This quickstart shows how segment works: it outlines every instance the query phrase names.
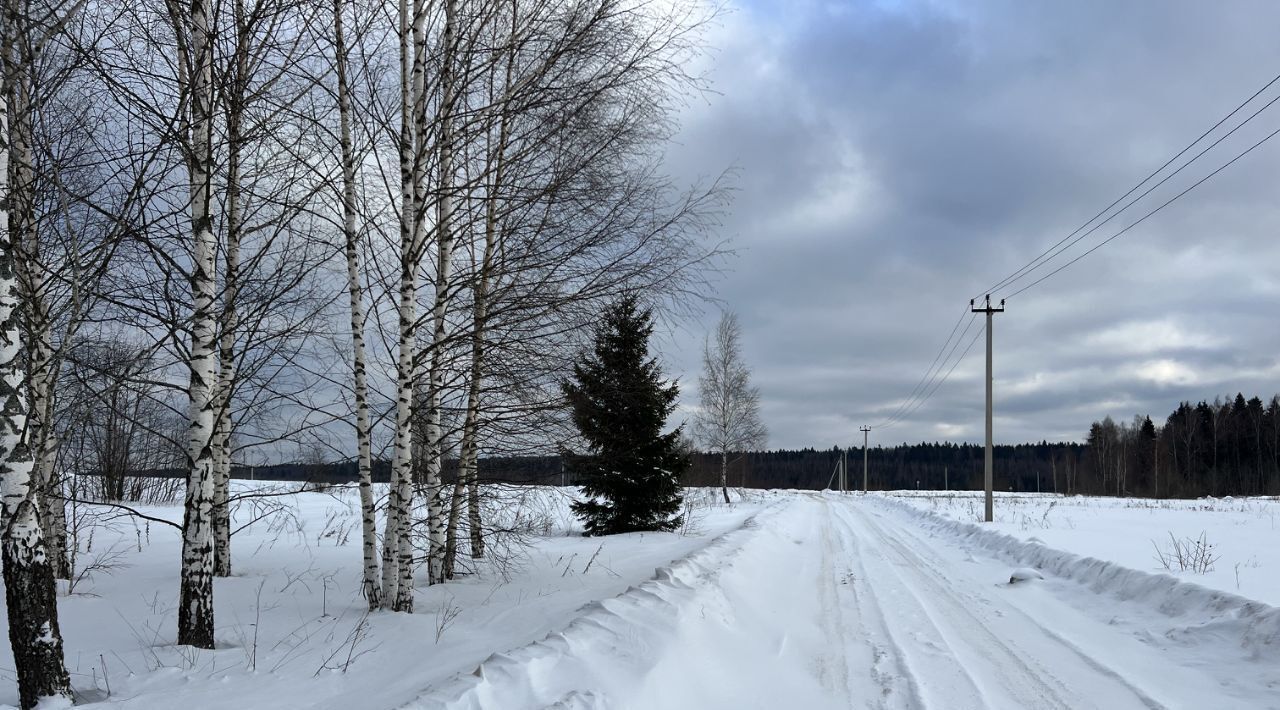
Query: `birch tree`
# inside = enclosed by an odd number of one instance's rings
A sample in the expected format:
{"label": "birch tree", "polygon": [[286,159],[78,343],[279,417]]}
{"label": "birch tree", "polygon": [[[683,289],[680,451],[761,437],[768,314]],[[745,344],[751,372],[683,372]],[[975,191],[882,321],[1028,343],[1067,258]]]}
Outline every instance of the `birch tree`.
{"label": "birch tree", "polygon": [[[14,246],[15,273],[22,307],[28,377],[29,437],[36,462],[34,474],[49,560],[58,578],[70,578],[62,481],[55,468],[59,444],[53,419],[56,406],[56,391],[65,343],[74,336],[97,281],[105,269],[117,241],[106,233],[96,240],[83,238],[95,226],[75,204],[84,200],[84,194],[72,194],[69,186],[88,177],[85,165],[92,162],[89,146],[97,136],[97,112],[80,96],[75,57],[69,55],[61,31],[55,41],[28,42],[22,69],[9,77],[13,119],[9,125],[14,151],[11,162],[15,184],[27,186],[12,193],[10,200],[10,229]],[[72,13],[54,23],[60,26],[74,17]]]}
{"label": "birch tree", "polygon": [[720,456],[720,485],[725,503],[730,503],[727,482],[728,458],[731,453],[752,450],[763,446],[767,436],[767,431],[759,416],[759,390],[750,384],[750,371],[743,360],[740,343],[741,329],[736,313],[723,312],[712,338],[704,342],[703,371],[699,378],[700,407],[695,417],[695,433],[709,450]]}
{"label": "birch tree", "polygon": [[179,52],[178,77],[181,95],[188,97],[186,113],[181,117],[189,134],[187,157],[190,198],[189,208],[193,251],[192,271],[190,275],[192,309],[189,332],[189,381],[188,478],[184,509],[180,595],[178,613],[178,643],[204,648],[214,648],[213,579],[214,575],[213,526],[215,475],[214,439],[217,409],[217,377],[216,244],[211,206],[214,160],[212,142],[214,113],[212,0],[194,0],[188,7],[174,0],[168,0]]}
{"label": "birch tree", "polygon": [[37,196],[35,115],[39,105],[37,71],[42,62],[43,48],[40,43],[27,41],[11,58],[16,65],[9,78],[7,91],[11,114],[9,129],[13,187],[10,191],[8,228],[14,251],[14,269],[23,306],[28,406],[27,435],[34,459],[33,484],[37,490],[46,549],[56,578],[69,578],[65,545],[66,536],[61,493],[52,489],[53,474],[52,461],[56,454],[56,445],[49,419],[52,413],[53,382],[56,378],[50,291],[51,275],[43,259],[37,224]]}
{"label": "birch tree", "polygon": [[505,169],[512,117],[511,100],[517,52],[516,47],[520,25],[519,3],[512,2],[508,11],[510,25],[503,38],[502,12],[497,13],[495,45],[503,48],[503,60],[491,64],[486,98],[490,107],[481,142],[484,158],[482,177],[482,243],[471,280],[472,302],[465,409],[461,435],[458,473],[449,503],[442,573],[444,579],[454,579],[458,544],[458,533],[464,502],[467,509],[470,550],[473,559],[484,558],[484,546],[478,477],[478,471],[482,385],[486,372],[485,345],[490,293],[496,265],[501,197],[507,188]]}
{"label": "birch tree", "polygon": [[500,48],[499,58],[471,72],[479,85],[471,91],[478,119],[470,122],[471,161],[480,165],[467,180],[473,240],[466,294],[471,300],[459,378],[464,387],[459,471],[449,502],[445,552],[445,578],[452,577],[460,546],[462,510],[466,505],[472,557],[482,556],[485,549],[477,481],[480,444],[493,451],[543,446],[572,434],[552,434],[565,424],[553,415],[561,407],[557,384],[603,304],[627,288],[644,289],[659,297],[676,295],[711,257],[693,238],[718,195],[714,189],[669,204],[666,186],[642,157],[665,139],[664,109],[668,89],[686,82],[675,58],[691,48],[685,16],[641,13],[586,3],[555,4],[499,2],[482,45]]}
{"label": "birch tree", "polygon": [[21,94],[24,74],[31,71],[34,50],[45,41],[24,3],[7,0],[0,21],[0,137],[0,555],[3,565],[9,633],[23,708],[31,708],[47,697],[71,698],[70,682],[63,658],[63,645],[58,621],[54,572],[46,549],[33,473],[35,462],[29,438],[27,392],[28,378],[21,335],[21,305],[18,298],[9,207],[16,196],[32,189],[30,174],[20,163],[11,173],[12,157],[30,155],[25,131],[10,132],[11,126],[30,117],[16,115],[15,111],[26,104]]}
{"label": "birch tree", "polygon": [[398,267],[396,369],[394,445],[382,556],[382,600],[396,611],[412,612],[413,606],[413,551],[410,533],[412,500],[412,440],[414,388],[417,372],[416,359],[418,269],[422,260],[425,241],[426,181],[426,97],[425,93],[426,9],[424,0],[399,0],[400,125],[398,150],[400,173]]}
{"label": "birch tree", "polygon": [[450,281],[455,240],[454,208],[455,150],[454,116],[459,92],[456,62],[457,46],[457,0],[444,0],[444,23],[440,78],[442,94],[439,112],[439,155],[435,251],[436,255],[435,291],[431,317],[432,326],[427,373],[426,454],[426,478],[429,546],[428,563],[429,584],[444,582],[443,568],[445,559],[446,523],[444,516],[444,488],[441,476],[443,465],[443,443],[441,403],[444,384],[444,353],[447,337],[445,317],[450,301]]}
{"label": "birch tree", "polygon": [[[288,222],[300,221],[311,200],[306,180],[286,178],[306,172],[296,167],[311,157],[289,138],[288,116],[298,90],[289,80],[301,58],[298,46],[305,35],[290,24],[297,11],[294,0],[233,0],[219,21],[231,30],[215,58],[214,73],[225,159],[221,189],[222,282],[218,340],[217,420],[214,439],[215,471],[214,513],[215,575],[227,576],[231,574],[229,481],[232,461],[233,405],[249,343],[274,343],[289,339],[288,328],[265,325],[263,319],[245,318],[247,309],[273,308],[302,288],[307,268],[316,265],[294,242],[285,245],[290,255],[282,260],[271,255],[280,242],[291,242]],[[262,284],[264,268],[276,285],[253,294],[258,303],[244,303],[246,286],[253,278]],[[256,234],[256,244],[246,241]]]}
{"label": "birch tree", "polygon": [[364,596],[371,610],[380,608],[382,603],[377,547],[376,512],[372,486],[372,429],[369,411],[366,350],[364,331],[365,316],[359,245],[357,195],[357,157],[354,142],[351,90],[348,79],[349,51],[344,29],[345,0],[334,0],[334,68],[336,76],[336,97],[339,114],[339,135],[342,178],[342,224],[343,246],[346,263],[352,351],[353,394],[355,402],[355,429],[357,444],[357,462],[362,528],[362,588]]}

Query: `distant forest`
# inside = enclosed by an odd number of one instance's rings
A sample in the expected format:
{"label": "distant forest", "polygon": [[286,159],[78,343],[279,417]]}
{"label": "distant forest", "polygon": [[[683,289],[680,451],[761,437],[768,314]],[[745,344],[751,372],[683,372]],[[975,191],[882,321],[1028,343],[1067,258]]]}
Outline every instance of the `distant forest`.
{"label": "distant forest", "polygon": [[[971,444],[923,443],[868,450],[870,490],[918,488],[963,490],[982,487],[983,447]],[[841,451],[834,449],[780,450],[739,454],[730,458],[729,485],[753,488],[823,489],[830,483]],[[1029,491],[1065,491],[1069,474],[1085,456],[1082,444],[1055,444],[1043,443],[995,447],[995,484],[998,490]],[[563,472],[557,456],[532,456],[528,457],[482,458],[479,465],[481,479],[488,482],[575,484],[571,477]],[[232,477],[292,481],[345,482],[357,479],[354,463],[336,464],[285,464],[250,468],[235,467]],[[689,486],[718,486],[719,456],[697,453],[683,480]],[[860,448],[848,450],[849,488],[862,488],[862,454]],[[372,478],[380,483],[388,480],[389,463],[375,462]],[[444,479],[451,481],[456,473],[456,460],[445,461]]]}
{"label": "distant forest", "polygon": [[1087,457],[1080,469],[1088,474],[1079,481],[1081,492],[1163,497],[1182,497],[1280,494],[1280,395],[1274,396],[1265,404],[1257,397],[1246,400],[1241,393],[1229,398],[1197,403],[1183,402],[1159,426],[1146,416],[1136,416],[1131,423],[1116,423],[1109,417],[1092,425],[1087,435]]}
{"label": "distant forest", "polygon": [[[1280,494],[1280,394],[1265,402],[1238,394],[1233,398],[1181,403],[1160,425],[1144,414],[1119,424],[1109,417],[1090,425],[1085,443],[1037,443],[995,446],[994,487],[1001,491],[1154,497],[1183,497]],[[868,486],[872,490],[919,489],[977,490],[982,487],[983,447],[977,444],[925,442],[870,448]],[[836,448],[821,450],[807,449],[743,453],[730,458],[729,485],[753,488],[821,489],[833,484],[833,473],[842,453]],[[481,479],[491,482],[571,484],[555,455],[480,459]],[[233,470],[235,478],[335,482],[356,480],[354,463],[336,464],[286,464]],[[697,453],[683,480],[687,486],[711,486],[718,481],[719,457]],[[862,489],[862,448],[850,448],[848,454],[849,488]],[[386,462],[375,462],[373,480],[386,482],[389,468]],[[446,460],[444,476],[450,481],[456,470],[456,460]]]}

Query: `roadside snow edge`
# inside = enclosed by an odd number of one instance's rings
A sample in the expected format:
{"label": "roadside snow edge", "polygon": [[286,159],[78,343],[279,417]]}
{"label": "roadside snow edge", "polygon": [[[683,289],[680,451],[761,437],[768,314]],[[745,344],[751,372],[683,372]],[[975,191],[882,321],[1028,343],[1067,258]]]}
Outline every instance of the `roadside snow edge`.
{"label": "roadside snow edge", "polygon": [[877,497],[885,506],[917,519],[931,532],[945,534],[993,553],[1005,561],[1038,569],[1044,572],[1088,586],[1092,591],[1123,600],[1148,604],[1170,618],[1190,618],[1179,634],[1189,640],[1202,631],[1236,635],[1241,645],[1256,660],[1269,659],[1280,660],[1280,609],[1258,601],[1182,580],[1167,574],[1140,571],[1116,563],[1079,555],[1049,547],[1040,542],[1023,541],[1007,534],[983,528],[976,524],[951,519],[887,497]]}

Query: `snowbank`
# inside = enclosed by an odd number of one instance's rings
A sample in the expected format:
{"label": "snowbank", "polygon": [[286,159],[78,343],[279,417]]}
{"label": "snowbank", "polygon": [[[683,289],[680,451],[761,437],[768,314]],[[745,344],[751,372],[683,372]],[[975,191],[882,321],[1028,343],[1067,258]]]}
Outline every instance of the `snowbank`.
{"label": "snowbank", "polygon": [[1093,591],[1126,601],[1149,605],[1168,617],[1180,619],[1179,641],[1193,642],[1200,636],[1235,637],[1255,660],[1280,661],[1280,609],[1242,596],[1208,588],[1167,575],[1136,570],[1115,563],[1077,555],[1049,547],[1036,541],[1023,541],[1009,535],[984,528],[977,524],[953,520],[890,498],[875,497],[876,502],[915,519],[924,527],[934,533],[947,535],[987,551],[1012,564],[1030,566],[1052,575],[1086,585]]}
{"label": "snowbank", "polygon": [[747,518],[741,526],[723,534],[690,555],[655,570],[653,578],[610,599],[590,603],[581,608],[579,616],[561,630],[548,634],[544,639],[510,651],[493,654],[471,672],[436,686],[402,708],[409,710],[424,708],[458,710],[537,707],[591,708],[604,705],[608,695],[625,695],[626,687],[639,682],[662,655],[661,650],[672,642],[679,615],[707,589],[714,586],[721,570],[727,568],[764,519],[776,514],[776,505]]}

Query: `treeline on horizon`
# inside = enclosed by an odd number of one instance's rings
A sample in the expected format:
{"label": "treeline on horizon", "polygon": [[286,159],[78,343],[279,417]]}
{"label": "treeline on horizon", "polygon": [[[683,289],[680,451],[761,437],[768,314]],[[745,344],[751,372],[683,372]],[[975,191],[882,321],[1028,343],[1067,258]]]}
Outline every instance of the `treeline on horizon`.
{"label": "treeline on horizon", "polygon": [[[982,487],[983,446],[965,443],[923,443],[871,448],[868,452],[870,490],[935,489],[968,490]],[[834,485],[833,474],[842,452],[835,448],[821,450],[811,448],[741,453],[730,457],[729,486],[752,488],[787,488],[817,490]],[[1042,491],[1065,490],[1068,470],[1083,458],[1083,445],[1077,443],[1001,445],[995,446],[995,485],[998,490]],[[572,475],[564,471],[558,455],[481,458],[478,469],[481,481],[491,483],[575,485]],[[353,462],[323,464],[302,464],[290,463],[252,467],[233,467],[232,478],[303,482],[340,483],[356,481],[357,473]],[[720,456],[696,452],[681,481],[687,486],[718,486]],[[861,489],[863,457],[860,449],[848,450],[849,489]],[[389,462],[374,461],[373,481],[388,482]],[[456,478],[457,459],[446,459],[442,475],[447,482]],[[155,471],[151,475],[180,475],[180,471]]]}
{"label": "treeline on horizon", "polygon": [[1141,414],[1129,422],[1116,423],[1109,417],[1092,424],[1086,438],[1087,460],[1081,468],[1089,471],[1085,493],[1158,497],[1280,495],[1280,395],[1272,396],[1266,404],[1257,396],[1247,399],[1240,392],[1234,396],[1193,404],[1184,400],[1160,425]]}
{"label": "treeline on horizon", "polygon": [[[1083,443],[1033,443],[994,446],[994,489],[1001,491],[1176,498],[1280,494],[1280,394],[1265,402],[1238,394],[1231,398],[1182,403],[1159,424],[1144,414],[1119,424],[1110,417],[1092,423]],[[979,443],[923,442],[873,447],[867,452],[869,490],[981,490],[985,449]],[[729,484],[736,487],[819,490],[835,484],[834,474],[842,451],[834,447],[827,449],[776,450],[741,453],[730,457]],[[479,468],[481,480],[492,483],[572,485],[576,482],[564,472],[558,455],[481,458]],[[354,481],[358,476],[354,462],[322,464],[288,464],[233,468],[233,478],[337,483]],[[719,456],[697,452],[682,482],[689,486],[718,486]],[[848,450],[849,489],[862,489],[862,449],[854,446]],[[372,480],[387,482],[390,464],[375,460]],[[445,459],[443,476],[447,481],[456,478],[457,459]],[[177,471],[155,471],[151,475],[183,475]]]}

